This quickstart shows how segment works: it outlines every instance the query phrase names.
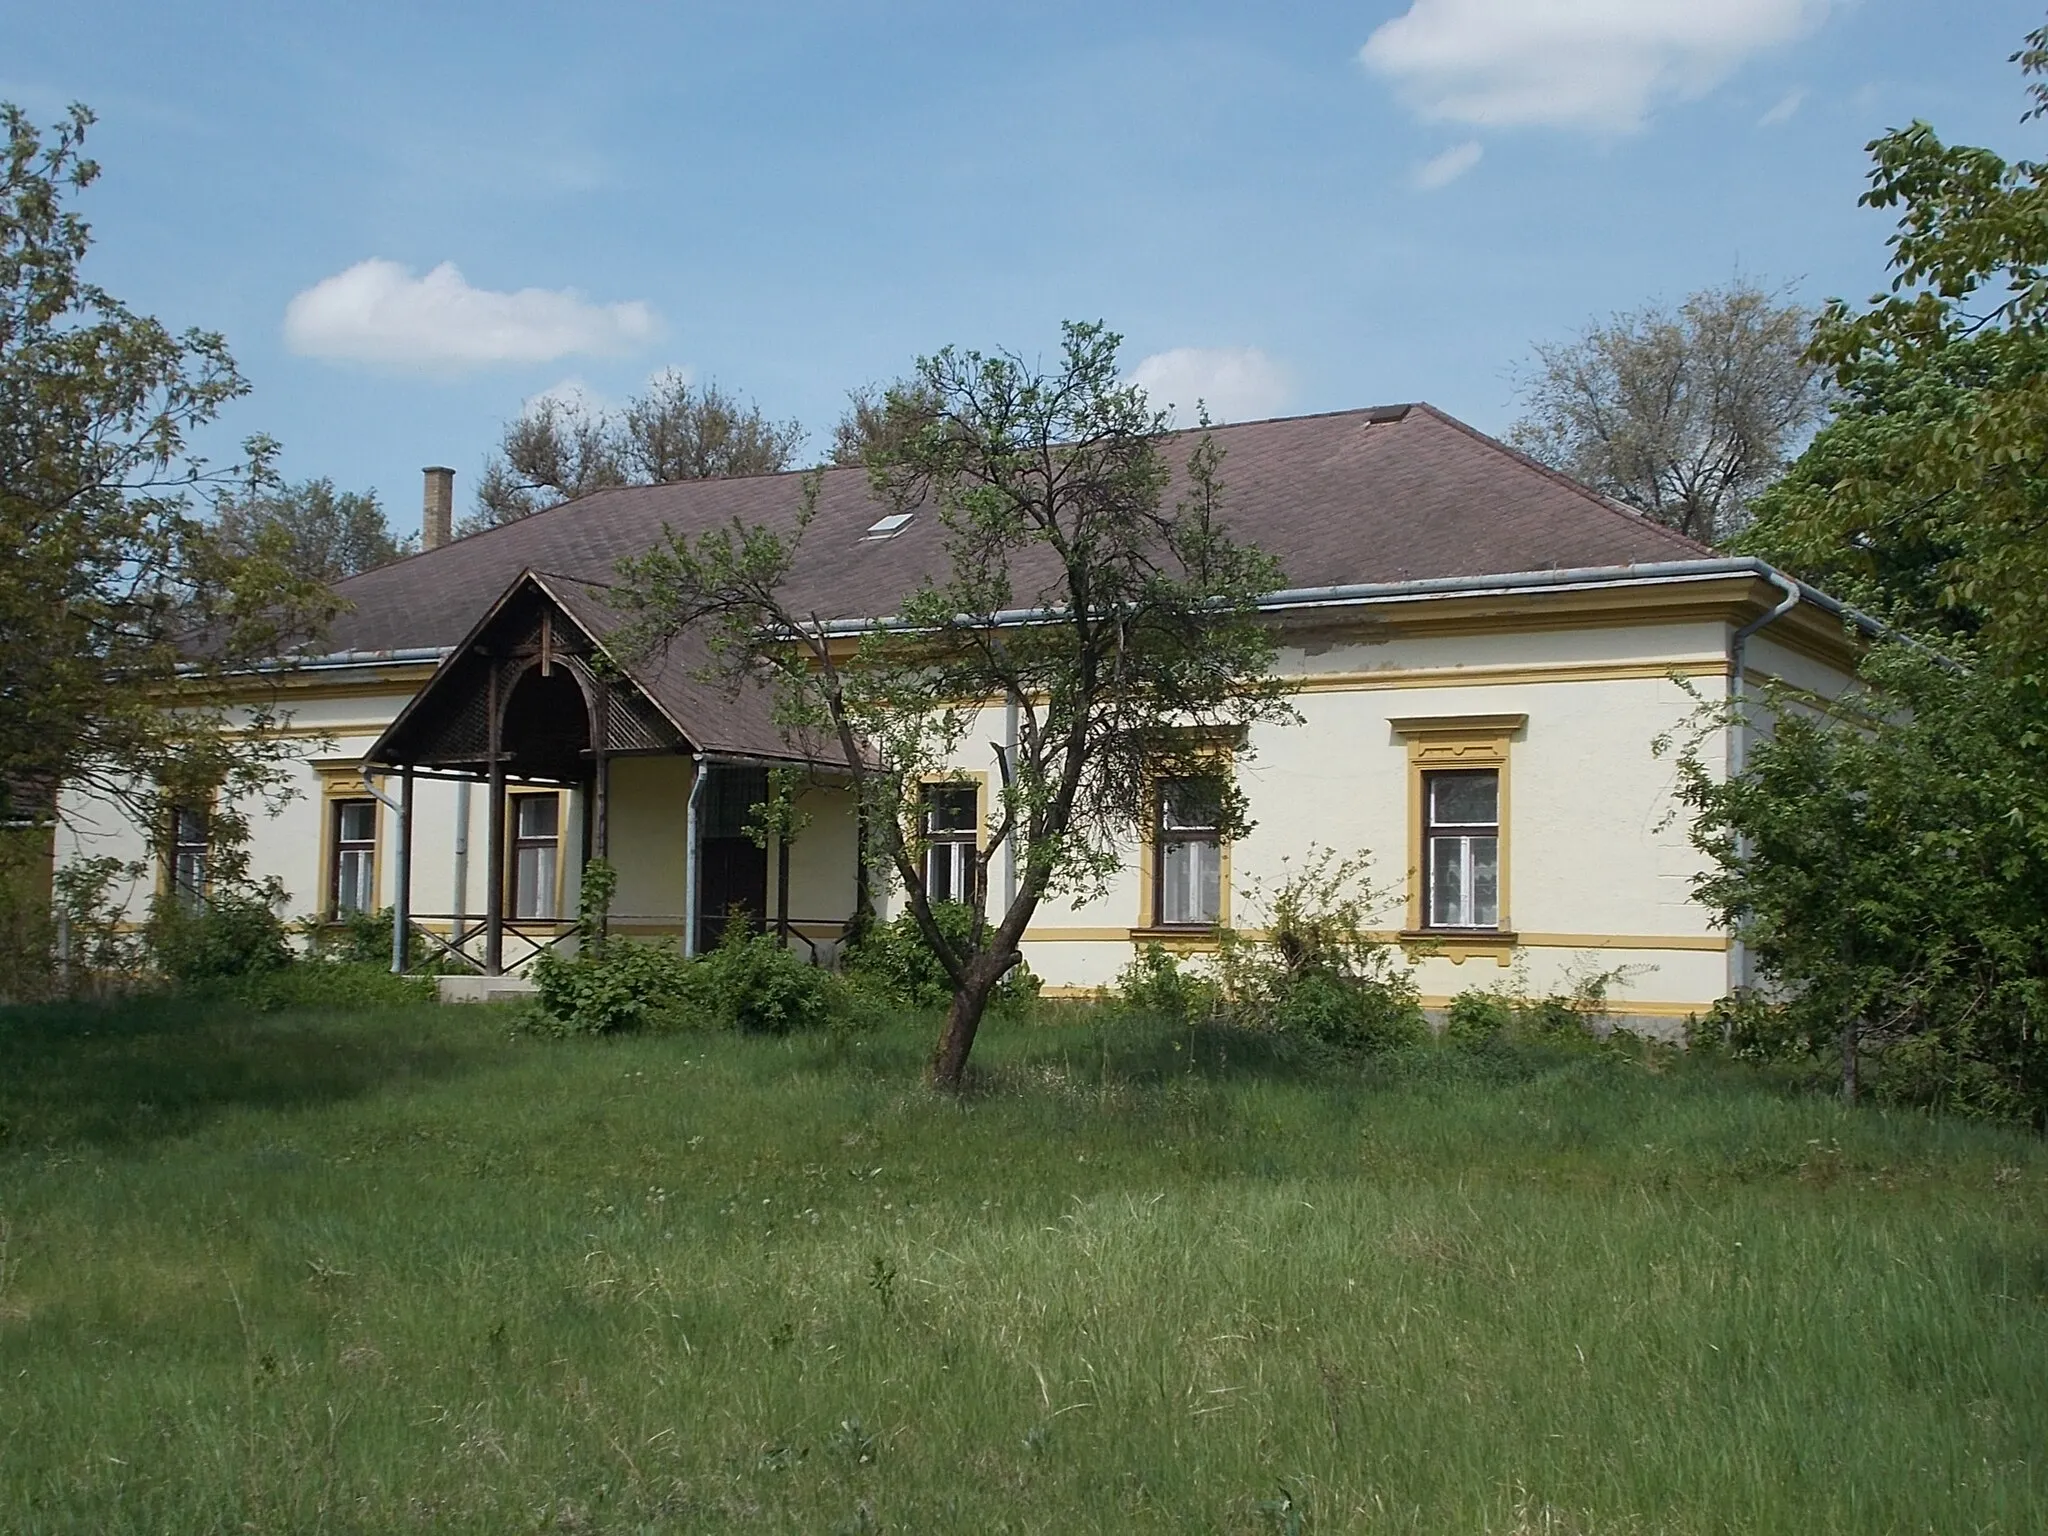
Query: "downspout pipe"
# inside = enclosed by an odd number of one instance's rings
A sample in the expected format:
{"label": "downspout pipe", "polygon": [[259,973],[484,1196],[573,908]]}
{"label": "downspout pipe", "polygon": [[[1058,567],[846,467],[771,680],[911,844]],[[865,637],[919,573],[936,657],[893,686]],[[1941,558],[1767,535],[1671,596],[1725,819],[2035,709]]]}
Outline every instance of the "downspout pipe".
{"label": "downspout pipe", "polygon": [[463,946],[467,916],[466,909],[469,880],[469,838],[471,815],[471,782],[467,777],[456,780],[456,804],[454,816],[453,899],[452,905],[454,940],[458,947]]}
{"label": "downspout pipe", "polygon": [[364,786],[371,796],[392,812],[395,827],[394,842],[395,858],[391,973],[401,975],[405,973],[410,919],[408,886],[410,867],[408,840],[411,820],[408,806],[377,788],[377,773],[365,765],[362,774]]}
{"label": "downspout pipe", "polygon": [[709,762],[706,753],[696,753],[693,759],[694,767],[692,784],[687,801],[686,822],[686,879],[683,953],[686,958],[694,958],[698,952],[701,846],[701,802],[707,779]]}
{"label": "downspout pipe", "polygon": [[[1764,576],[1784,594],[1770,610],[1732,631],[1728,647],[1726,775],[1731,782],[1747,769],[1749,726],[1747,708],[1747,649],[1749,641],[1762,630],[1791,613],[1802,602],[1802,585],[1765,566]],[[1738,934],[1730,938],[1728,983],[1731,994],[1747,990],[1752,984],[1748,948]],[[1746,860],[1749,851],[1746,838],[1738,839],[1737,856]]]}
{"label": "downspout pipe", "polygon": [[[1003,776],[1005,790],[1010,787],[1019,744],[1020,700],[1017,691],[1011,690],[1006,698]],[[1008,912],[1015,903],[1018,886],[1018,830],[1013,824],[1004,851],[1004,912]]]}

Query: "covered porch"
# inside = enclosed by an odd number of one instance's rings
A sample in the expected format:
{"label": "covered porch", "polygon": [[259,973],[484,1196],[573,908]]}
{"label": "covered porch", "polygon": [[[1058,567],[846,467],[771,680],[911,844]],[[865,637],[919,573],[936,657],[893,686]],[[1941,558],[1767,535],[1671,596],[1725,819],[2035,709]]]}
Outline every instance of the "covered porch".
{"label": "covered porch", "polygon": [[[615,655],[604,643],[621,625],[597,584],[527,571],[505,591],[363,757],[363,778],[393,814],[395,933],[412,932],[493,978],[521,968],[540,952],[574,948],[587,863],[601,858],[616,872],[604,931],[678,944],[686,955],[710,949],[736,924],[775,935],[817,964],[832,963],[863,895],[855,803],[843,767],[795,742],[774,723],[766,691],[752,686],[736,695],[699,675],[708,656],[685,641],[650,659]],[[422,911],[414,896],[415,786],[435,780],[453,781],[456,827],[455,911]],[[777,768],[798,774],[796,830],[763,835],[752,823]],[[481,881],[468,870],[468,835],[478,788],[482,801]]]}

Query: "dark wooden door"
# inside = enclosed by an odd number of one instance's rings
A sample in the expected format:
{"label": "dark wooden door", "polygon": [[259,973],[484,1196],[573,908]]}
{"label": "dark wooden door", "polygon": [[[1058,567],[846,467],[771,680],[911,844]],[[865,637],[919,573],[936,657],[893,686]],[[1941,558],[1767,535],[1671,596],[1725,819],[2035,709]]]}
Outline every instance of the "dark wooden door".
{"label": "dark wooden door", "polygon": [[739,922],[755,933],[765,930],[767,914],[767,852],[746,836],[716,836],[704,838],[701,850],[698,953],[714,949],[733,922]]}

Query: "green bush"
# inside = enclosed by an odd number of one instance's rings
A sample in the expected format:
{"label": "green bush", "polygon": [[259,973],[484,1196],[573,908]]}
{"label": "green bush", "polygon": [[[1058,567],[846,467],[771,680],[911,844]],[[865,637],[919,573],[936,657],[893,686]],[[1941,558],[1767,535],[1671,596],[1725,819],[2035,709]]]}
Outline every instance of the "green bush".
{"label": "green bush", "polygon": [[587,941],[581,953],[568,958],[550,953],[537,957],[529,973],[537,985],[537,1004],[551,1027],[565,1034],[599,1034],[638,1029],[722,1028],[751,1033],[782,1034],[824,1027],[843,1006],[842,988],[835,978],[793,954],[770,935],[751,935],[735,926],[716,950],[699,959],[686,959],[669,943],[649,944],[614,938],[601,943]]}
{"label": "green bush", "polygon": [[[907,909],[885,924],[872,925],[848,950],[845,961],[846,977],[857,987],[898,1007],[923,1010],[945,1009],[950,1004],[954,990],[936,954],[917,925],[914,915]],[[1026,1004],[1036,997],[1043,983],[1021,963],[1003,978],[990,1002],[998,1010]],[[962,903],[934,903],[932,909],[934,920],[948,941],[965,948],[973,934],[976,920],[973,908]],[[992,930],[983,922],[980,936],[984,943]]]}
{"label": "green bush", "polygon": [[1427,1037],[1427,1024],[1411,990],[1378,982],[1346,977],[1324,970],[1313,970],[1292,978],[1272,1003],[1271,1020],[1279,1031],[1347,1050],[1378,1052],[1419,1044]]}
{"label": "green bush", "polygon": [[692,986],[699,1005],[719,1025],[748,1033],[785,1034],[824,1027],[835,1007],[836,979],[795,955],[772,934],[748,935],[736,925],[716,950],[695,965]]}
{"label": "green bush", "polygon": [[1419,1043],[1428,1033],[1413,980],[1391,949],[1370,937],[1374,912],[1388,903],[1389,893],[1369,882],[1370,854],[1339,855],[1333,850],[1312,847],[1296,869],[1269,892],[1248,881],[1248,904],[1265,914],[1265,935],[1256,939],[1226,933],[1219,958],[1220,984],[1232,1007],[1249,1023],[1348,1050],[1382,1051]]}
{"label": "green bush", "polygon": [[148,932],[149,947],[158,969],[174,981],[186,984],[252,975],[284,968],[292,959],[287,929],[273,907],[277,892],[259,888],[246,890],[231,889],[212,894],[197,904],[162,896],[154,904]]}
{"label": "green bush", "polygon": [[528,973],[537,986],[537,1005],[552,1027],[566,1034],[599,1034],[631,1029],[684,1027],[706,1022],[699,1004],[694,962],[685,959],[671,943],[640,943],[616,938],[602,944],[586,944],[581,953],[566,957],[547,951],[535,959]]}
{"label": "green bush", "polygon": [[1444,1037],[1447,1043],[1463,1047],[1480,1047],[1506,1037],[1515,1026],[1515,1007],[1509,999],[1497,992],[1469,989],[1452,998],[1445,1017]]}
{"label": "green bush", "polygon": [[1184,1022],[1213,1015],[1220,1005],[1220,992],[1213,980],[1184,969],[1174,956],[1157,943],[1147,943],[1120,974],[1115,985],[1119,1008],[1128,1014],[1176,1022]]}

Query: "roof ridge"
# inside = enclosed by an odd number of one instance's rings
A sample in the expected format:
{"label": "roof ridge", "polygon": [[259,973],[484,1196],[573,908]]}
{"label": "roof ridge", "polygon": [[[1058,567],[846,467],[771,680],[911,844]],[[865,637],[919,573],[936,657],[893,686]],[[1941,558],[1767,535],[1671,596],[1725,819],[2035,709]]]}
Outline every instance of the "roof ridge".
{"label": "roof ridge", "polygon": [[1621,504],[1502,440],[1480,430],[1427,402],[1418,402],[1415,408],[1425,412],[1437,421],[1458,431],[1579,495],[1611,515],[1626,520],[1632,526],[1647,529],[1693,552],[1715,553],[1711,547],[1664,525],[1640,511]]}

